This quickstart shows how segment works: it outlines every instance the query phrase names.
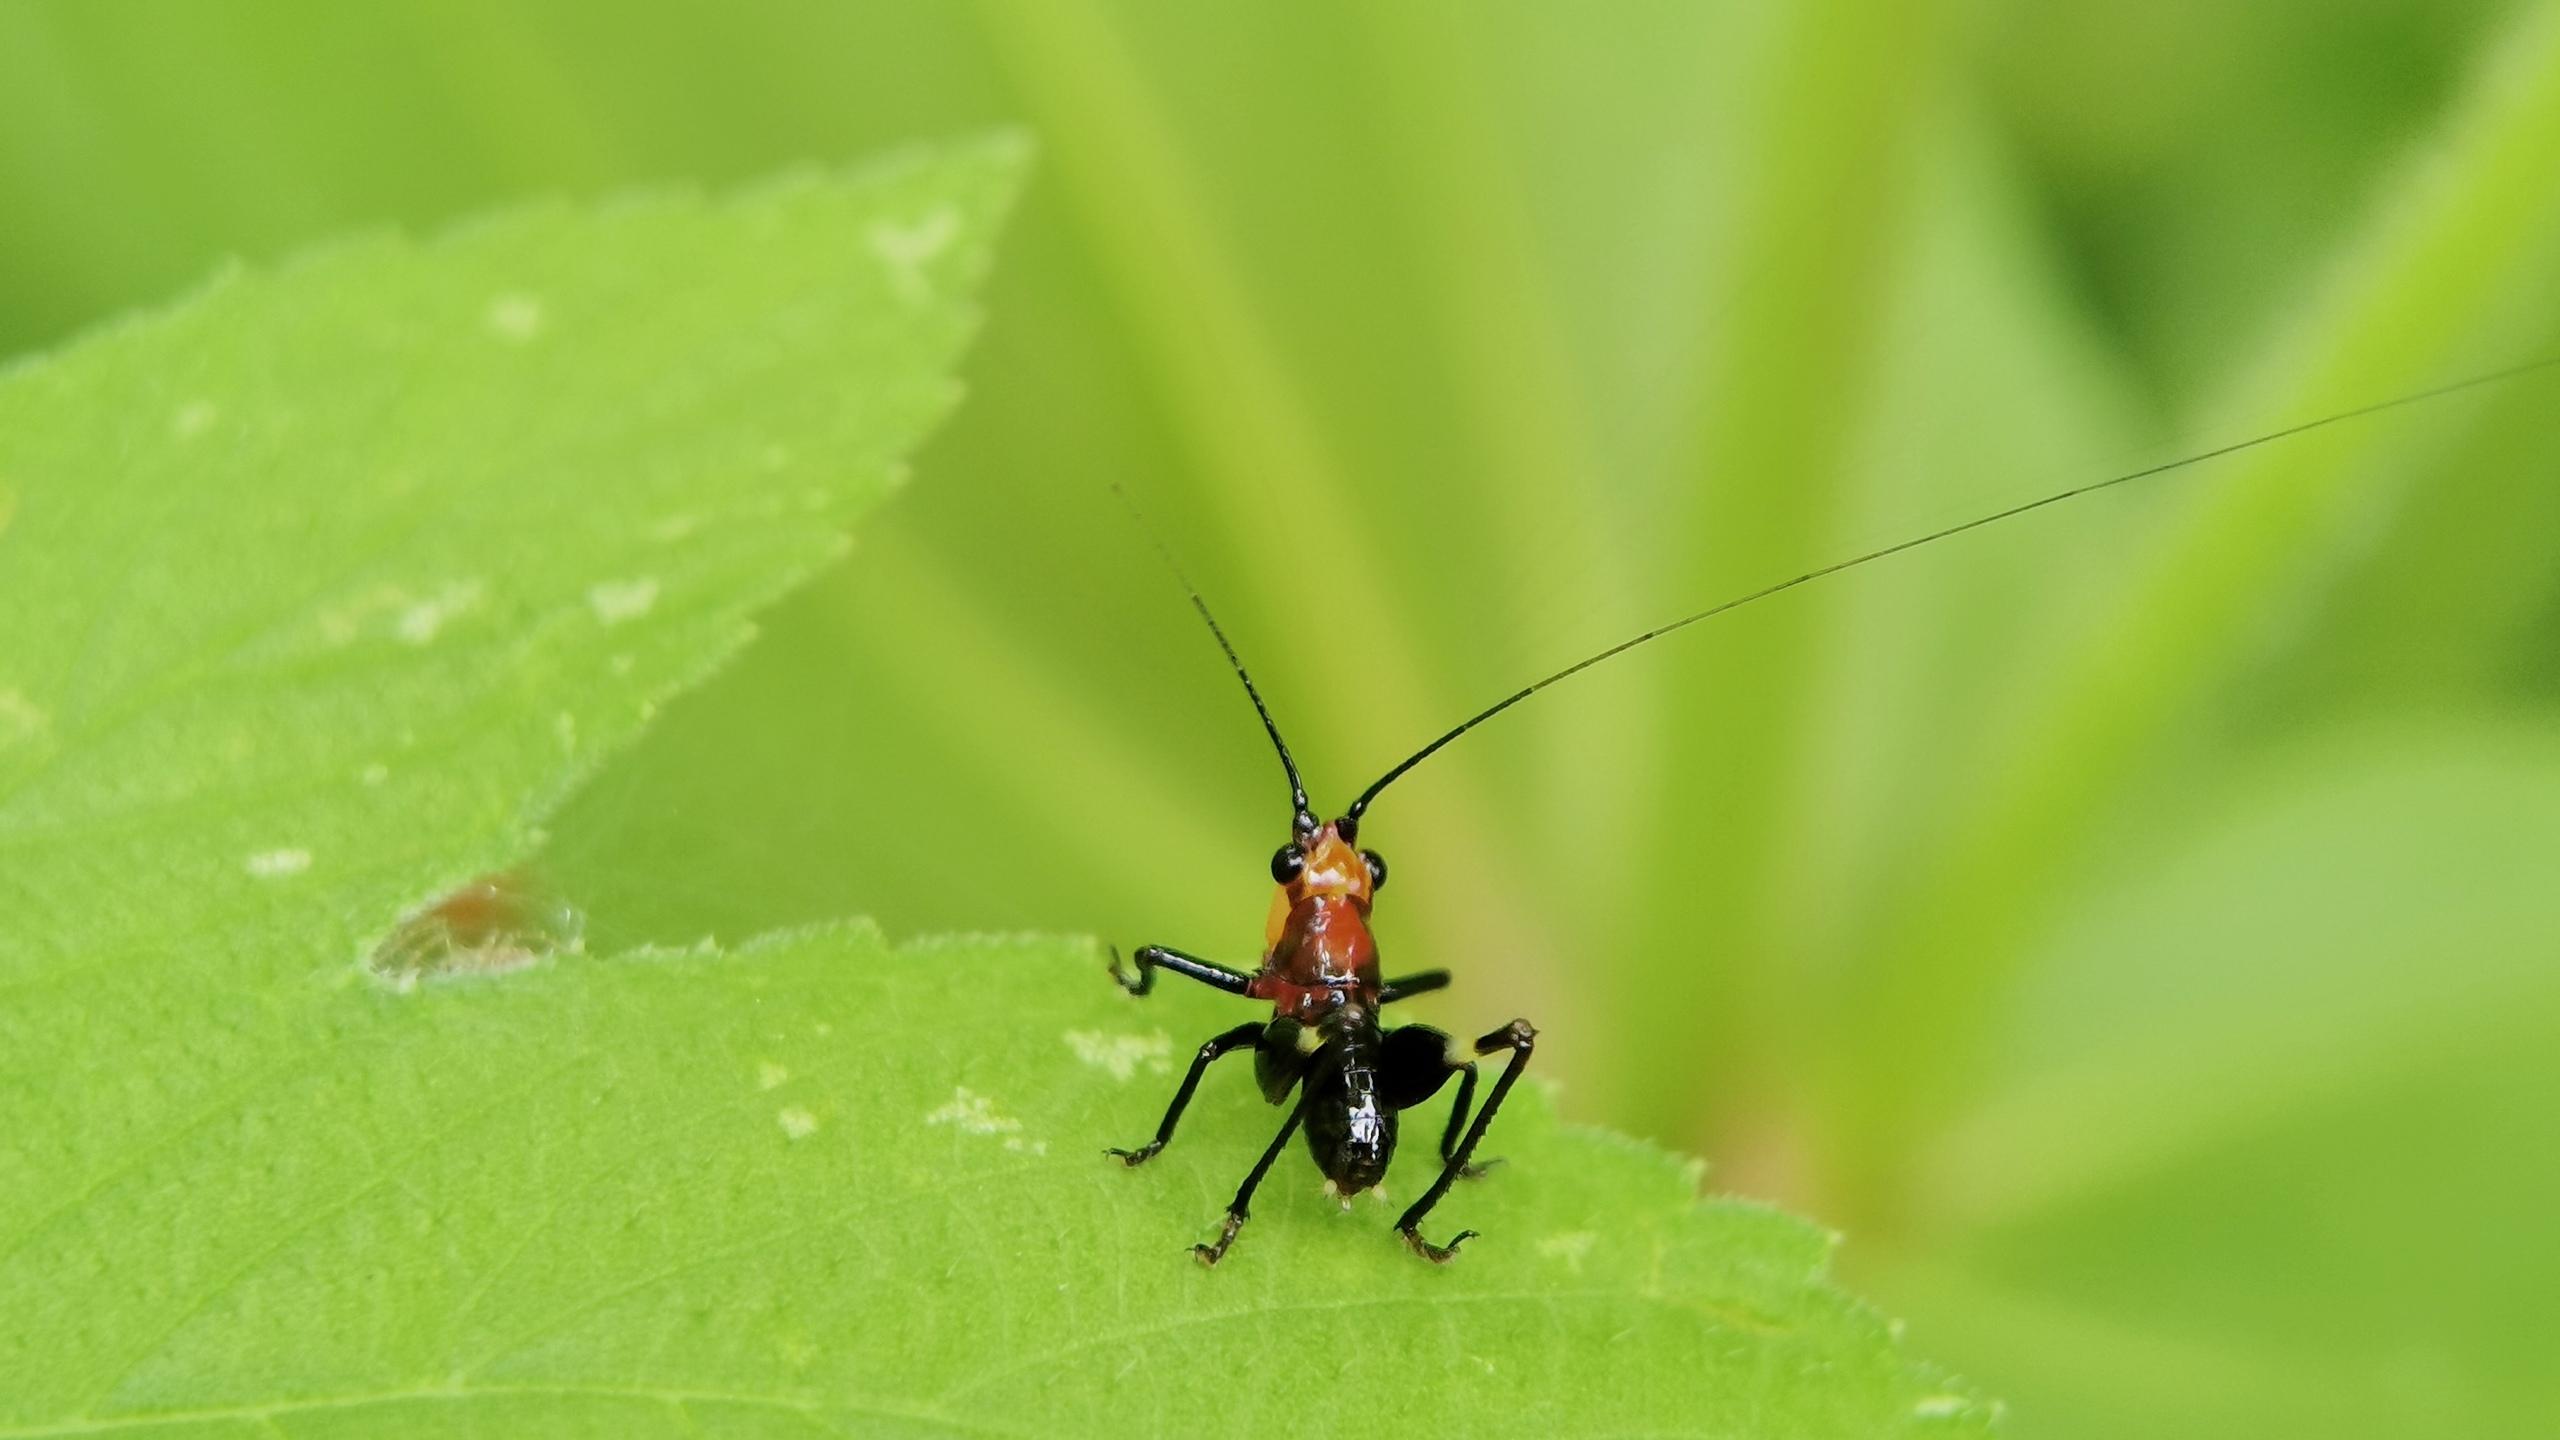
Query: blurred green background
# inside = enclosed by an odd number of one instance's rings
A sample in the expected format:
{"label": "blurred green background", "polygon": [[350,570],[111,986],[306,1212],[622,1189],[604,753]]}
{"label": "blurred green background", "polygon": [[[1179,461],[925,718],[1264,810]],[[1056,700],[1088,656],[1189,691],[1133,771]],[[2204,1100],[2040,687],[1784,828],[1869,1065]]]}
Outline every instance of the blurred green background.
{"label": "blurred green background", "polygon": [[[1328,806],[1466,711],[1627,631],[1826,561],[2073,483],[2552,350],[2560,331],[2560,8],[2492,0],[1671,4],[367,4],[0,0],[0,356],[37,350],[208,273],[375,222],[426,225],[523,196],[744,178],[1001,124],[1036,135],[1042,166],[1001,261],[966,403],[846,568],[775,615],[760,642],[559,818],[547,863],[607,949],[870,911],[896,930],[1042,928],[1253,958],[1285,798],[1241,696],[1107,488],[1128,485],[1220,608]],[[2560,384],[2545,377],[2371,420],[1967,537],[1722,619],[1558,690],[1400,782],[1369,823],[1396,870],[1381,921],[1393,968],[1452,965],[1460,983],[1415,1010],[1453,1029],[1533,1016],[1571,1112],[1708,1155],[1717,1187],[1775,1199],[1845,1231],[1845,1276],[2042,1436],[2532,1435],[2559,1413],[2560,1175],[2549,1118],[2560,1101]]]}

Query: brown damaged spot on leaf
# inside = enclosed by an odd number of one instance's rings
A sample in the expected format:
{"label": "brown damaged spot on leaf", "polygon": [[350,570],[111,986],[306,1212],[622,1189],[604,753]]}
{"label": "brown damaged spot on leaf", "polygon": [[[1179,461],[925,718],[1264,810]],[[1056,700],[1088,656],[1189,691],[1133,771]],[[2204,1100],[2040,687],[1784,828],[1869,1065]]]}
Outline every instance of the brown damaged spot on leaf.
{"label": "brown damaged spot on leaf", "polygon": [[488,975],[519,969],[553,955],[581,953],[583,946],[583,914],[532,875],[519,870],[480,876],[404,917],[367,960],[372,973],[405,989],[423,980],[460,975]]}

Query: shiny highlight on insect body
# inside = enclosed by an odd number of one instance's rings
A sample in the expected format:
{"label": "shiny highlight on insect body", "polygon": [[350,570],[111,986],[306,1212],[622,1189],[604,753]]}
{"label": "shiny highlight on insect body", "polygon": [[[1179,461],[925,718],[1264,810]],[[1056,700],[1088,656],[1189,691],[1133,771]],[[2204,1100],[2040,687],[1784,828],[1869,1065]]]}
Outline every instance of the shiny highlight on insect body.
{"label": "shiny highlight on insect body", "polygon": [[[1132,995],[1150,994],[1158,970],[1169,971],[1271,1007],[1270,1018],[1239,1025],[1201,1044],[1155,1134],[1145,1146],[1108,1152],[1134,1168],[1165,1147],[1209,1066],[1224,1055],[1251,1048],[1262,1095],[1273,1105],[1292,1104],[1285,1121],[1228,1206],[1217,1240],[1193,1247],[1203,1264],[1217,1264],[1246,1222],[1254,1192],[1292,1139],[1300,1131],[1330,1193],[1346,1200],[1381,1184],[1397,1149],[1400,1113],[1437,1095],[1453,1074],[1461,1077],[1456,1102],[1440,1139],[1440,1175],[1397,1221],[1398,1232],[1415,1254],[1443,1263],[1475,1232],[1462,1231],[1442,1245],[1424,1238],[1419,1225],[1455,1181],[1484,1173],[1470,1159],[1534,1047],[1535,1028],[1519,1019],[1465,1047],[1432,1026],[1384,1026],[1383,1007],[1449,983],[1445,969],[1385,979],[1368,917],[1388,874],[1383,856],[1357,848],[1358,821],[1350,816],[1319,823],[1301,803],[1293,817],[1292,836],[1270,859],[1274,890],[1261,965],[1250,974],[1161,945],[1138,949],[1134,974],[1124,972],[1115,952],[1112,972]],[[1509,1060],[1479,1109],[1474,1107],[1479,1058],[1508,1052]],[[1295,766],[1279,746],[1297,794]]]}

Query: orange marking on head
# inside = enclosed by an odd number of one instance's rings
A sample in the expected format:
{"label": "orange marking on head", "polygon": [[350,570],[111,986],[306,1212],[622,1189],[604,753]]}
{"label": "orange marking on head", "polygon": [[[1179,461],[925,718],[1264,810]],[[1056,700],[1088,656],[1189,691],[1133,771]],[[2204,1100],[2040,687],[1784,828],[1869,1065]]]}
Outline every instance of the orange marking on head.
{"label": "orange marking on head", "polygon": [[1301,846],[1305,859],[1304,868],[1294,881],[1277,887],[1266,921],[1266,945],[1278,945],[1292,910],[1301,901],[1316,896],[1345,896],[1366,916],[1371,907],[1372,883],[1367,864],[1355,847],[1341,838],[1334,824],[1328,823]]}

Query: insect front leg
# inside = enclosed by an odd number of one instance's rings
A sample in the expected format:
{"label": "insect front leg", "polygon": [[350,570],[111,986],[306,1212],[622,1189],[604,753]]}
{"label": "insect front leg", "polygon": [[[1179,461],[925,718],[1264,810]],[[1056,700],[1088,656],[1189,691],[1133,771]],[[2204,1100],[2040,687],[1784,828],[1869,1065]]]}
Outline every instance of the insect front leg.
{"label": "insect front leg", "polygon": [[1254,1044],[1263,1032],[1263,1022],[1246,1023],[1212,1038],[1200,1046],[1159,1126],[1153,1141],[1135,1150],[1112,1148],[1105,1153],[1120,1159],[1128,1168],[1140,1165],[1161,1151],[1170,1140],[1180,1117],[1192,1098],[1205,1071],[1214,1060],[1235,1050]]}
{"label": "insect front leg", "polygon": [[1388,980],[1381,987],[1379,1003],[1383,1005],[1447,987],[1451,980],[1451,973],[1445,969],[1437,969]]}
{"label": "insect front leg", "polygon": [[1212,1244],[1194,1245],[1193,1254],[1205,1266],[1216,1266],[1248,1218],[1251,1197],[1291,1137],[1301,1125],[1307,1109],[1308,1093],[1301,1087],[1298,1100],[1278,1134],[1242,1183],[1225,1216],[1220,1237]]}
{"label": "insect front leg", "polygon": [[1111,976],[1124,990],[1136,997],[1151,994],[1156,969],[1169,970],[1228,993],[1245,996],[1251,977],[1246,974],[1184,952],[1160,946],[1143,946],[1135,951],[1136,973],[1134,979],[1123,972],[1120,954],[1115,946],[1112,950]]}
{"label": "insect front leg", "polygon": [[[1427,1191],[1398,1220],[1397,1229],[1409,1248],[1434,1263],[1445,1263],[1475,1231],[1462,1231],[1445,1245],[1434,1245],[1421,1235],[1418,1226],[1458,1177],[1468,1172],[1469,1161],[1534,1048],[1535,1029],[1526,1020],[1517,1020],[1476,1040],[1473,1050],[1478,1057],[1508,1049],[1512,1056],[1454,1150],[1446,1155],[1441,1172]],[[1395,1033],[1400,1036],[1424,1027],[1407,1027]]]}

